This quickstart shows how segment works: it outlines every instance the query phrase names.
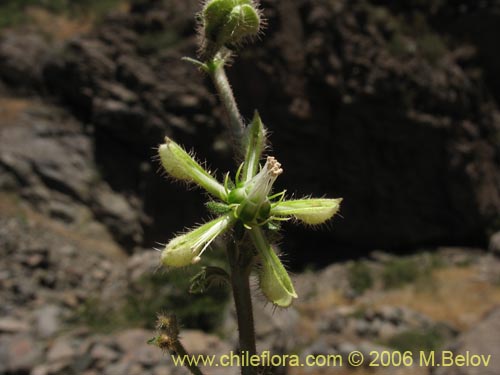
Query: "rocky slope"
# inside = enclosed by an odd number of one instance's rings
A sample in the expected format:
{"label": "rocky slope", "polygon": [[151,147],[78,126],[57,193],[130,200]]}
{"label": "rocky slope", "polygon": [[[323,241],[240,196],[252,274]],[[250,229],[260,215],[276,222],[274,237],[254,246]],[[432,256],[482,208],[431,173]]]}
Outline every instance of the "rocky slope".
{"label": "rocky slope", "polygon": [[[91,238],[83,231],[69,230],[23,206],[13,206],[1,196],[1,201],[0,314],[0,374],[60,375],[127,374],[156,375],[187,374],[186,369],[175,367],[169,356],[146,343],[156,332],[145,327],[153,325],[157,311],[182,312],[177,293],[187,294],[187,288],[145,284],[141,281],[158,273],[158,253],[145,250],[129,258],[119,252],[104,228],[95,228]],[[309,355],[341,355],[345,359],[352,350],[359,350],[368,357],[371,351],[439,350],[445,348],[461,353],[467,350],[493,355],[494,360],[484,374],[497,374],[500,343],[496,330],[500,291],[500,259],[477,249],[442,248],[435,252],[402,258],[375,252],[368,259],[332,265],[320,271],[297,275],[294,279],[300,299],[288,310],[276,310],[265,303],[258,291],[254,291],[254,309],[259,350],[270,350],[274,353],[297,353],[303,361]],[[222,355],[236,349],[236,328],[233,307],[222,304],[223,314],[217,322],[215,334],[189,329],[190,320],[182,320],[181,340],[192,354]],[[277,368],[275,374],[340,374],[351,373],[346,365],[335,368]],[[413,366],[384,368],[374,374],[433,374],[435,369]],[[236,368],[206,368],[206,374],[222,375],[239,373]],[[208,301],[201,296],[190,300],[191,305],[201,300],[205,309],[209,308]],[[155,308],[155,300],[166,297],[165,303]],[[168,308],[168,300],[177,301],[174,307]],[[473,374],[465,367],[463,374]],[[143,298],[150,294],[154,299]]]}

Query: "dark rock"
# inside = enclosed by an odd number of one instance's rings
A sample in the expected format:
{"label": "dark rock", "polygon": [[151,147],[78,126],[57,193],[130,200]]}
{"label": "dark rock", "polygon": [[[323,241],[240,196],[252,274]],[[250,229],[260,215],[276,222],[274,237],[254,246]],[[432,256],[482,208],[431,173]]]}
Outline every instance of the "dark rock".
{"label": "dark rock", "polygon": [[61,94],[65,101],[75,107],[78,113],[84,114],[88,116],[89,112],[92,107],[92,100],[100,89],[98,79],[109,80],[115,74],[115,65],[112,59],[109,55],[110,51],[105,44],[97,40],[83,39],[77,39],[70,42],[65,50],[54,54],[49,58],[43,68],[44,79],[48,88]]}
{"label": "dark rock", "polygon": [[97,125],[102,127],[116,135],[119,139],[132,142],[136,139],[137,135],[143,133],[144,126],[146,119],[146,114],[140,107],[130,107],[124,102],[110,99],[104,100],[95,99],[93,105],[93,122]]}
{"label": "dark rock", "polygon": [[32,33],[3,32],[0,41],[0,78],[9,84],[16,88],[27,88],[30,92],[34,88],[36,89],[40,87],[42,82],[41,75],[44,60],[47,54],[48,49],[48,45],[46,41],[41,35]]}
{"label": "dark rock", "polygon": [[131,56],[122,56],[118,61],[117,74],[118,80],[134,91],[139,90],[145,91],[151,89],[156,86],[156,76],[149,66],[140,60],[132,58]]}
{"label": "dark rock", "polygon": [[113,192],[104,185],[99,189],[94,191],[94,212],[97,218],[106,225],[115,236],[119,243],[131,246],[142,241],[142,230],[138,208],[134,207],[122,196]]}
{"label": "dark rock", "polygon": [[[295,186],[303,194],[311,192],[316,195],[344,196],[342,214],[347,220],[336,220],[332,234],[308,235],[301,231],[285,245],[300,257],[300,248],[323,248],[329,239],[358,246],[394,248],[426,243],[467,242],[485,242],[485,222],[493,222],[500,206],[500,175],[497,164],[498,150],[493,141],[482,138],[476,134],[495,134],[498,128],[498,110],[492,102],[485,103],[483,98],[489,96],[474,89],[474,79],[443,51],[443,64],[432,63],[420,53],[396,56],[392,53],[384,29],[393,16],[388,12],[386,22],[376,22],[377,7],[365,9],[352,2],[345,2],[336,10],[322,6],[322,1],[307,1],[301,4],[295,3],[279,8],[268,20],[272,31],[264,39],[264,45],[251,46],[230,71],[237,97],[249,97],[253,100],[242,100],[242,111],[248,114],[254,107],[262,108],[261,114],[276,136],[271,139],[283,165],[288,167],[283,177],[283,186]],[[312,115],[308,120],[285,108],[302,97],[308,98]],[[333,87],[323,80],[330,75],[339,81]],[[323,22],[313,21],[321,8]],[[265,90],[253,82],[267,82]],[[356,176],[363,176],[363,182],[358,184]],[[291,13],[297,21],[290,24]],[[275,105],[271,107],[265,104],[272,100]],[[276,59],[276,52],[283,59]],[[408,36],[414,42],[416,36]]]}

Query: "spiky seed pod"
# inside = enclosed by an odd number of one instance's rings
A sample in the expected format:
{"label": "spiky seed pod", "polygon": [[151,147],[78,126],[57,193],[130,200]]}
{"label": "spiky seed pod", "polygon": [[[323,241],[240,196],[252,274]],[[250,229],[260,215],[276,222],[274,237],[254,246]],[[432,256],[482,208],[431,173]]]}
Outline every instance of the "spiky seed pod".
{"label": "spiky seed pod", "polygon": [[291,305],[293,299],[298,298],[292,282],[288,274],[283,265],[262,232],[260,228],[256,227],[250,230],[250,236],[254,245],[258,251],[262,267],[259,274],[259,286],[266,298],[275,305],[281,307],[287,307]]}
{"label": "spiky seed pod", "polygon": [[157,317],[156,327],[158,331],[169,336],[171,340],[175,341],[178,340],[179,333],[179,329],[176,316],[172,314],[166,314],[160,313]]}
{"label": "spiky seed pod", "polygon": [[179,180],[194,183],[205,189],[210,194],[224,201],[227,197],[224,187],[208,172],[188,153],[179,145],[171,139],[167,137],[164,144],[160,145],[158,152],[162,165],[167,173],[172,177]]}
{"label": "spiky seed pod", "polygon": [[313,225],[321,224],[332,218],[339,210],[342,199],[340,198],[335,199],[317,198],[309,198],[305,199],[284,201],[280,202],[271,209],[271,215],[279,217],[293,217],[301,221],[306,224]]}

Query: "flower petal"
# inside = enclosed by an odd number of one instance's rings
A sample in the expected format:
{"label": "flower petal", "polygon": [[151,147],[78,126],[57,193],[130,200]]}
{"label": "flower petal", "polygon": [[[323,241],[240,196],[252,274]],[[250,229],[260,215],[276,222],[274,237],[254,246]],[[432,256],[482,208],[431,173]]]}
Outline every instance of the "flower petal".
{"label": "flower petal", "polygon": [[177,179],[194,183],[200,186],[214,196],[224,201],[227,199],[227,194],[224,187],[192,157],[180,146],[171,139],[167,137],[164,144],[160,145],[158,152],[163,166],[168,173],[173,177]]}
{"label": "flower petal", "polygon": [[279,202],[276,206],[272,207],[271,212],[271,216],[292,216],[299,220],[300,220],[307,224],[314,225],[323,223],[330,219],[338,212],[342,198],[334,199],[325,199],[321,198],[319,199],[310,199],[292,200]]}
{"label": "flower petal", "polygon": [[255,227],[250,230],[250,235],[253,242],[259,253],[262,264],[262,268],[259,275],[260,287],[267,299],[274,304],[281,307],[288,307],[297,296],[292,282],[287,272],[271,246],[267,240],[259,227]]}
{"label": "flower petal", "polygon": [[197,262],[200,256],[208,247],[213,240],[232,226],[235,220],[233,214],[227,214],[209,222],[189,232],[176,237],[169,242],[161,253],[161,263],[166,266],[181,267]]}

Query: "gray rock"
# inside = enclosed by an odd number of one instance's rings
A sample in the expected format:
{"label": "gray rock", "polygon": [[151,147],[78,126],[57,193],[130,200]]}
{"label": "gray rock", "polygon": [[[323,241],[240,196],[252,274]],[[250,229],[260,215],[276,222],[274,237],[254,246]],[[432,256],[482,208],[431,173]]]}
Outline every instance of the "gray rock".
{"label": "gray rock", "polygon": [[158,366],[153,369],[153,374],[151,375],[170,375],[172,374],[171,370],[168,366],[162,365],[160,366]]}
{"label": "gray rock", "polygon": [[116,343],[118,347],[123,353],[122,359],[129,362],[138,363],[148,366],[152,366],[161,362],[163,355],[162,351],[156,347],[146,344],[148,340],[155,335],[154,332],[141,329],[131,329],[118,334],[116,338]]}
{"label": "gray rock", "polygon": [[1,318],[0,321],[0,333],[17,333],[26,332],[29,330],[29,326],[26,322],[11,318],[5,317],[7,318]]}
{"label": "gray rock", "polygon": [[489,251],[496,255],[496,256],[500,256],[500,231],[495,233],[490,237],[489,244]]}
{"label": "gray rock", "polygon": [[323,339],[319,339],[302,351],[301,355],[305,357],[309,355],[326,355],[331,354],[333,350],[331,346],[324,340]]}
{"label": "gray rock", "polygon": [[51,362],[66,363],[70,363],[72,359],[76,354],[72,341],[67,338],[63,337],[62,338],[58,338],[48,351],[47,356],[48,361]]}
{"label": "gray rock", "polygon": [[116,375],[120,374],[135,375],[143,375],[144,373],[142,366],[123,360],[117,363],[109,365],[104,371],[104,375]]}
{"label": "gray rock", "polygon": [[361,337],[366,337],[373,336],[377,331],[372,322],[367,321],[363,319],[357,319],[355,325],[355,330],[357,334]]}
{"label": "gray rock", "polygon": [[131,205],[124,197],[114,192],[106,185],[103,185],[98,189],[94,190],[94,205],[93,210],[97,218],[107,226],[114,235],[118,242],[129,246],[138,243],[142,240],[142,228],[140,222],[140,216],[136,208]]}
{"label": "gray rock", "polygon": [[[4,165],[10,173],[14,174],[23,186],[28,186],[32,189],[38,186],[45,187],[83,201],[87,199],[95,175],[93,163],[92,148],[90,140],[82,131],[81,126],[73,119],[62,111],[55,108],[32,103],[32,106],[19,117],[14,125],[1,128],[0,146],[2,151],[0,155],[0,164]],[[24,145],[20,149],[19,144]],[[39,187],[37,191],[43,191]]]}
{"label": "gray rock", "polygon": [[381,306],[377,311],[375,315],[375,316],[380,318],[382,321],[389,322],[396,325],[401,323],[403,315],[401,308],[397,306]]}
{"label": "gray rock", "polygon": [[348,342],[343,342],[338,345],[337,350],[338,354],[342,355],[343,357],[347,357],[349,354],[357,349],[356,345],[353,344]]}
{"label": "gray rock", "polygon": [[119,353],[107,346],[100,344],[96,344],[92,349],[90,354],[92,359],[97,360],[103,361],[112,362],[118,358],[119,357]]}
{"label": "gray rock", "polygon": [[46,365],[42,365],[35,366],[30,373],[30,375],[49,375],[50,368]]}
{"label": "gray rock", "polygon": [[48,305],[44,306],[35,312],[36,326],[37,333],[40,337],[45,338],[51,337],[60,330],[60,320],[61,308],[55,305]]}
{"label": "gray rock", "polygon": [[496,375],[500,374],[500,306],[492,311],[480,322],[474,327],[460,336],[455,342],[450,345],[450,349],[456,354],[464,354],[468,351],[472,354],[477,354],[486,356],[491,355],[490,364],[486,367],[482,366],[446,367],[442,367],[435,373],[438,375]]}
{"label": "gray rock", "polygon": [[27,373],[40,361],[42,353],[35,340],[32,336],[21,334],[8,337],[0,337],[0,356],[6,353],[6,361],[3,365],[6,369],[6,373],[10,373],[14,374],[21,373]]}

